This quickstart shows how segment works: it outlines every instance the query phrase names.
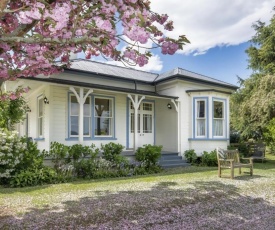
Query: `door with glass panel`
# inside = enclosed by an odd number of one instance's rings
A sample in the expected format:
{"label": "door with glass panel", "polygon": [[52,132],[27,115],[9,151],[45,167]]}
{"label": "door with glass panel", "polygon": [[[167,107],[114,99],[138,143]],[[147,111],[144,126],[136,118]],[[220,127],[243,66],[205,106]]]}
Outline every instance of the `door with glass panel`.
{"label": "door with glass panel", "polygon": [[[154,144],[154,103],[150,102],[142,102],[138,110],[138,141],[137,146],[140,147],[146,144]],[[129,139],[129,148],[133,148],[134,144],[134,109],[132,103],[130,103],[130,115],[129,134],[130,132]]]}

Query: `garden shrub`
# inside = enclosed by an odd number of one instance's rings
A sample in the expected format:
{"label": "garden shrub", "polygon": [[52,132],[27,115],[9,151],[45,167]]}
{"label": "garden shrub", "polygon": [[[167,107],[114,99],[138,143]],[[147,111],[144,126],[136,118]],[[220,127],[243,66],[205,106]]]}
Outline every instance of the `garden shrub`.
{"label": "garden shrub", "polygon": [[206,151],[203,152],[201,159],[201,165],[204,166],[215,166],[219,165],[217,163],[217,159],[216,150],[214,150],[209,153]]}
{"label": "garden shrub", "polygon": [[51,142],[50,147],[50,149],[48,153],[46,154],[52,158],[52,162],[54,163],[54,168],[58,170],[60,168],[65,164],[66,160],[65,158],[66,158],[68,153],[69,147],[61,143],[55,142]]}
{"label": "garden shrub", "polygon": [[25,144],[26,148],[22,149],[22,157],[16,168],[17,173],[18,171],[33,168],[42,168],[43,166],[44,157],[45,157],[43,153],[38,149],[37,144],[37,143],[31,141],[26,137],[21,137],[20,141]]}
{"label": "garden shrub", "polygon": [[159,166],[157,166],[159,160],[161,156],[161,154],[162,146],[155,146],[148,144],[138,148],[135,154],[135,159],[140,162],[141,162],[141,166],[143,166],[145,167],[147,171],[154,169],[159,168]]}
{"label": "garden shrub", "polygon": [[238,151],[239,150],[241,156],[245,157],[249,157],[249,155],[250,149],[249,144],[245,143],[240,143],[238,147]]}
{"label": "garden shrub", "polygon": [[2,184],[6,184],[9,179],[16,173],[16,168],[19,164],[20,162],[23,158],[23,153],[26,149],[27,148],[27,144],[20,141],[20,139],[16,132],[12,131],[8,131],[3,129],[0,129],[0,183]]}
{"label": "garden shrub", "polygon": [[45,167],[37,168],[31,168],[24,170],[21,171],[13,177],[11,179],[9,183],[11,187],[17,187],[34,186],[38,185],[49,184],[65,182],[69,181],[73,178],[72,177],[67,175],[68,174],[57,173],[53,168],[44,166]]}
{"label": "garden shrub", "polygon": [[102,158],[106,160],[111,162],[114,165],[112,166],[118,167],[122,164],[128,164],[129,162],[126,157],[122,156],[121,154],[124,147],[120,144],[116,144],[116,143],[111,142],[107,144],[104,144],[106,145],[101,144],[101,149],[103,157]]}
{"label": "garden shrub", "polygon": [[67,163],[76,162],[83,158],[88,157],[93,158],[93,159],[97,157],[99,153],[99,149],[94,147],[96,146],[93,144],[90,146],[84,146],[80,144],[76,144],[69,147],[68,148],[68,157],[66,160]]}
{"label": "garden shrub", "polygon": [[[0,101],[0,128],[6,129],[10,130],[10,131],[14,129],[14,125],[24,120],[28,109],[27,103],[23,95],[23,93],[25,93],[30,89],[28,88],[23,89],[22,87],[18,87],[15,92],[1,92],[1,96],[5,98],[4,101],[2,98]],[[16,99],[12,99],[7,95],[16,95],[17,97]]]}
{"label": "garden shrub", "polygon": [[190,149],[192,150],[187,150],[184,152],[184,156],[187,162],[192,164],[196,163],[198,156],[197,158],[197,154],[196,154],[194,149]]}

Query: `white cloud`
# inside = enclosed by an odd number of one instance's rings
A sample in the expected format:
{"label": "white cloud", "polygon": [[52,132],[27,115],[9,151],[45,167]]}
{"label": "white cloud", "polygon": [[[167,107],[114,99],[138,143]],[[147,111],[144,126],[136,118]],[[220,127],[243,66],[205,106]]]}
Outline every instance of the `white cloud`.
{"label": "white cloud", "polygon": [[180,0],[151,0],[152,4],[151,6],[153,11],[160,13],[167,13],[170,19],[174,21],[174,31],[166,33],[167,35],[175,38],[184,33],[191,42],[191,44],[186,45],[181,53],[197,55],[206,53],[208,49],[218,46],[223,46],[236,45],[248,41],[255,33],[255,32],[251,25],[258,20],[268,23],[273,14],[272,10],[275,5],[275,0],[248,0],[250,1],[240,0],[187,0],[184,1]]}

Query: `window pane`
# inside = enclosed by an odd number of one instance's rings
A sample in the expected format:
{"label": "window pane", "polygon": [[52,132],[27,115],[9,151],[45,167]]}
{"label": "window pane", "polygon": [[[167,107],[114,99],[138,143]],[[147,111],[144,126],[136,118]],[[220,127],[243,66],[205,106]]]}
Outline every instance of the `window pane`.
{"label": "window pane", "polygon": [[197,136],[205,136],[205,119],[197,119]]}
{"label": "window pane", "polygon": [[43,118],[41,117],[42,118],[38,118],[38,128],[39,130],[38,129],[39,136],[42,136],[43,134]]}
{"label": "window pane", "polygon": [[71,115],[76,116],[80,115],[79,114],[79,105],[75,96],[71,96],[71,104],[70,102],[71,108]]}
{"label": "window pane", "polygon": [[78,135],[78,116],[71,116],[71,135]]}
{"label": "window pane", "polygon": [[84,117],[83,124],[83,135],[89,136],[90,134],[90,117]]}
{"label": "window pane", "polygon": [[223,113],[224,115],[223,110],[223,102],[215,101],[214,102],[214,118],[222,118],[224,117]]}
{"label": "window pane", "polygon": [[85,102],[83,106],[84,112],[84,116],[88,116],[87,117],[91,116],[90,100],[90,97],[87,97]]}
{"label": "window pane", "polygon": [[100,117],[112,117],[112,100],[109,99],[95,98],[95,116]]}
{"label": "window pane", "polygon": [[105,136],[110,136],[112,132],[111,127],[112,127],[111,124],[111,120],[112,122],[111,118],[106,118],[96,117],[95,120],[95,135],[98,136],[102,135]]}
{"label": "window pane", "polygon": [[[130,117],[131,121],[130,120],[131,123],[131,133],[134,133],[134,113],[131,113],[131,119]],[[138,114],[138,133],[140,133],[140,114]]]}
{"label": "window pane", "polygon": [[43,115],[43,98],[40,98],[38,101],[38,117],[42,117]]}
{"label": "window pane", "polygon": [[131,113],[130,121],[131,127],[131,133],[134,133],[134,113]]}
{"label": "window pane", "polygon": [[143,132],[146,133],[152,133],[152,115],[148,114],[143,114]]}
{"label": "window pane", "polygon": [[197,101],[197,117],[200,118],[205,118],[205,101]]}
{"label": "window pane", "polygon": [[143,103],[143,110],[150,111],[152,111],[152,104],[150,103]]}
{"label": "window pane", "polygon": [[214,136],[223,136],[223,120],[221,119],[215,119],[213,120],[214,124]]}

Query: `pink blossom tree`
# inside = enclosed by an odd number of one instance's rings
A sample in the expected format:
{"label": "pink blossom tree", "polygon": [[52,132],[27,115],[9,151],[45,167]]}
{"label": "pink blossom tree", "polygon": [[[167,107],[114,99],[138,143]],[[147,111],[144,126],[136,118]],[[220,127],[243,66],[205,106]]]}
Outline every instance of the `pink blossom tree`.
{"label": "pink blossom tree", "polygon": [[[149,0],[0,0],[0,80],[11,80],[22,76],[26,77],[35,76],[39,74],[50,75],[59,71],[65,66],[69,67],[70,62],[69,57],[71,53],[77,53],[84,52],[88,60],[93,56],[101,55],[109,59],[125,62],[130,65],[137,65],[142,66],[146,64],[151,55],[150,49],[157,48],[161,48],[163,54],[168,54],[173,55],[177,50],[182,49],[184,44],[189,42],[184,35],[175,40],[164,35],[164,30],[173,31],[173,22],[168,20],[167,14],[161,15],[151,11]],[[125,50],[121,51],[121,42],[125,42],[127,46]],[[153,47],[146,47],[147,41],[153,42]],[[59,57],[63,65],[54,65]]]}

